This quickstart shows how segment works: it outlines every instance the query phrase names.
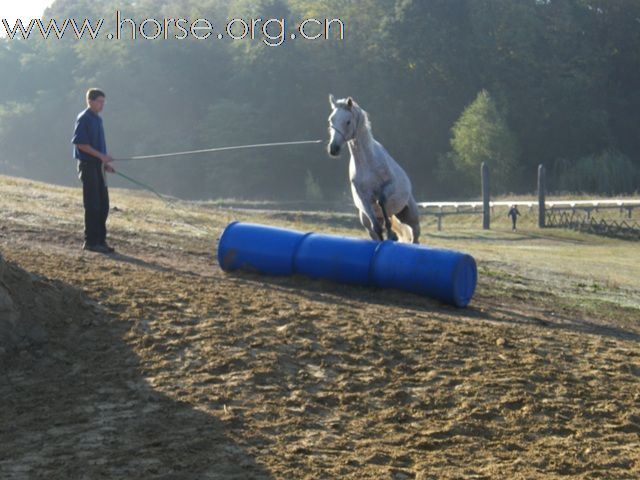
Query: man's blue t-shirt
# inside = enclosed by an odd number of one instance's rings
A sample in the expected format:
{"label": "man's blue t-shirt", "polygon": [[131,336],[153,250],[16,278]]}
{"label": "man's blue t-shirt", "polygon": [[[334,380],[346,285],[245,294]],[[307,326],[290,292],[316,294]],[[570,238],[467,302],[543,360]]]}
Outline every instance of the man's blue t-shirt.
{"label": "man's blue t-shirt", "polygon": [[106,145],[102,119],[99,115],[95,113],[88,107],[78,115],[76,121],[74,135],[71,141],[74,145],[74,158],[82,161],[95,162],[100,162],[99,159],[78,149],[77,144],[87,144],[102,153],[107,154]]}

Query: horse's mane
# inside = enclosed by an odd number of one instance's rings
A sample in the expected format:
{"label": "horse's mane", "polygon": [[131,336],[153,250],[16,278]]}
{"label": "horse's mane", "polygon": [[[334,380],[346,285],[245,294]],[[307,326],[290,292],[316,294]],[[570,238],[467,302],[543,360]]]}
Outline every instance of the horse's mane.
{"label": "horse's mane", "polygon": [[[356,112],[364,118],[364,125],[367,131],[367,133],[371,134],[371,125],[369,117],[367,112],[354,101],[352,108],[356,109]],[[336,106],[349,110],[350,108],[348,104],[346,99],[341,99],[336,102]]]}

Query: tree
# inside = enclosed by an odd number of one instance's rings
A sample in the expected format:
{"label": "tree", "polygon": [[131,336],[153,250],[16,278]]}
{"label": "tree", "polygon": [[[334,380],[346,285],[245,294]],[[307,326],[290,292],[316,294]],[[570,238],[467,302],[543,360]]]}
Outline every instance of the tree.
{"label": "tree", "polygon": [[640,184],[640,168],[637,168],[627,156],[613,149],[608,149],[598,154],[590,155],[573,162],[562,159],[557,160],[554,165],[553,182],[557,191],[607,195],[632,194],[637,191]]}
{"label": "tree", "polygon": [[518,158],[518,150],[516,138],[509,128],[504,117],[487,91],[482,89],[475,99],[464,111],[452,129],[451,145],[453,149],[452,153],[443,158],[440,169],[452,171],[466,188],[472,188],[475,194],[480,188],[480,166],[484,161],[491,167],[493,192],[503,192],[508,190],[515,175]]}
{"label": "tree", "polygon": [[[102,35],[99,39],[42,40],[36,34],[28,41],[0,38],[0,157],[4,170],[47,181],[77,182],[69,141],[75,115],[83,108],[86,88],[98,85],[107,92],[109,105],[104,114],[108,148],[117,156],[201,149],[212,146],[327,137],[327,93],[353,97],[369,112],[376,137],[409,173],[417,197],[426,199],[478,194],[479,162],[488,160],[496,187],[524,193],[534,188],[531,181],[538,164],[563,159],[573,163],[613,149],[640,169],[640,54],[640,0],[243,0],[106,0],[56,0],[45,12],[44,18],[107,19],[102,32],[106,36],[116,8],[127,18],[209,18],[218,32],[234,17],[286,18],[287,34],[295,33],[302,19],[340,18],[344,25],[344,40],[333,25],[329,40],[305,41],[300,34],[273,48],[263,43],[259,26],[256,39],[171,39],[110,41]],[[308,193],[305,182],[309,170],[325,198],[333,198],[348,188],[345,162],[330,161],[321,146],[227,153],[211,158],[136,163],[126,167],[164,192],[184,197],[245,196],[256,198],[304,198]],[[482,88],[492,95],[468,106]]]}

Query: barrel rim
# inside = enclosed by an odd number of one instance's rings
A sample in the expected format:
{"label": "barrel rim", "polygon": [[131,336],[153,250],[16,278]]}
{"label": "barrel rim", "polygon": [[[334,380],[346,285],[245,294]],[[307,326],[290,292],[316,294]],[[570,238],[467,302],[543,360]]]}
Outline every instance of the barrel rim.
{"label": "barrel rim", "polygon": [[466,308],[473,298],[477,285],[478,274],[477,273],[477,264],[474,257],[468,253],[463,253],[456,267],[456,271],[454,274],[454,279],[461,276],[464,277],[463,269],[470,268],[473,277],[471,284],[471,288],[464,288],[458,282],[454,282],[454,300],[457,306],[461,308]]}
{"label": "barrel rim", "polygon": [[394,242],[387,240],[383,240],[378,243],[371,256],[369,268],[368,281],[368,286],[378,286],[376,280],[376,268],[377,262],[376,260],[380,252],[385,248],[388,248],[384,245],[390,244],[394,244]]}
{"label": "barrel rim", "polygon": [[237,224],[242,223],[239,221],[233,221],[225,227],[223,232],[218,241],[217,254],[217,259],[219,266],[222,270],[225,270],[222,259],[224,248],[224,244],[225,238],[228,234],[231,229]]}
{"label": "barrel rim", "polygon": [[291,267],[293,273],[296,274],[298,273],[296,266],[298,253],[304,241],[309,237],[314,235],[314,232],[306,232],[298,241],[295,245],[292,252]]}

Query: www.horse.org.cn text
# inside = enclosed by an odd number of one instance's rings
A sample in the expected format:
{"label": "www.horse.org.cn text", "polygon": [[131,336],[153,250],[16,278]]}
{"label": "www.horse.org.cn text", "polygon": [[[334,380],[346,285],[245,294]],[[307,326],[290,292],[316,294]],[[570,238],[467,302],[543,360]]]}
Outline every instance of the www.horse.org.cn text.
{"label": "www.horse.org.cn text", "polygon": [[328,18],[320,19],[310,18],[294,23],[295,27],[291,30],[286,27],[292,23],[284,18],[233,18],[221,24],[205,18],[199,18],[192,21],[185,18],[165,18],[161,19],[149,18],[139,21],[124,17],[118,9],[115,13],[115,28],[109,32],[105,32],[105,19],[101,19],[96,22],[86,18],[81,21],[71,18],[61,20],[51,19],[47,22],[40,19],[31,19],[27,25],[19,18],[12,24],[6,19],[1,19],[4,32],[0,28],[0,35],[5,35],[9,39],[27,39],[38,36],[45,39],[61,39],[66,37],[78,40],[105,38],[109,40],[183,40],[191,38],[198,40],[207,40],[211,39],[254,40],[262,41],[266,45],[272,47],[281,45],[288,41],[297,39],[310,41],[329,40],[345,40],[345,23],[339,18]]}

